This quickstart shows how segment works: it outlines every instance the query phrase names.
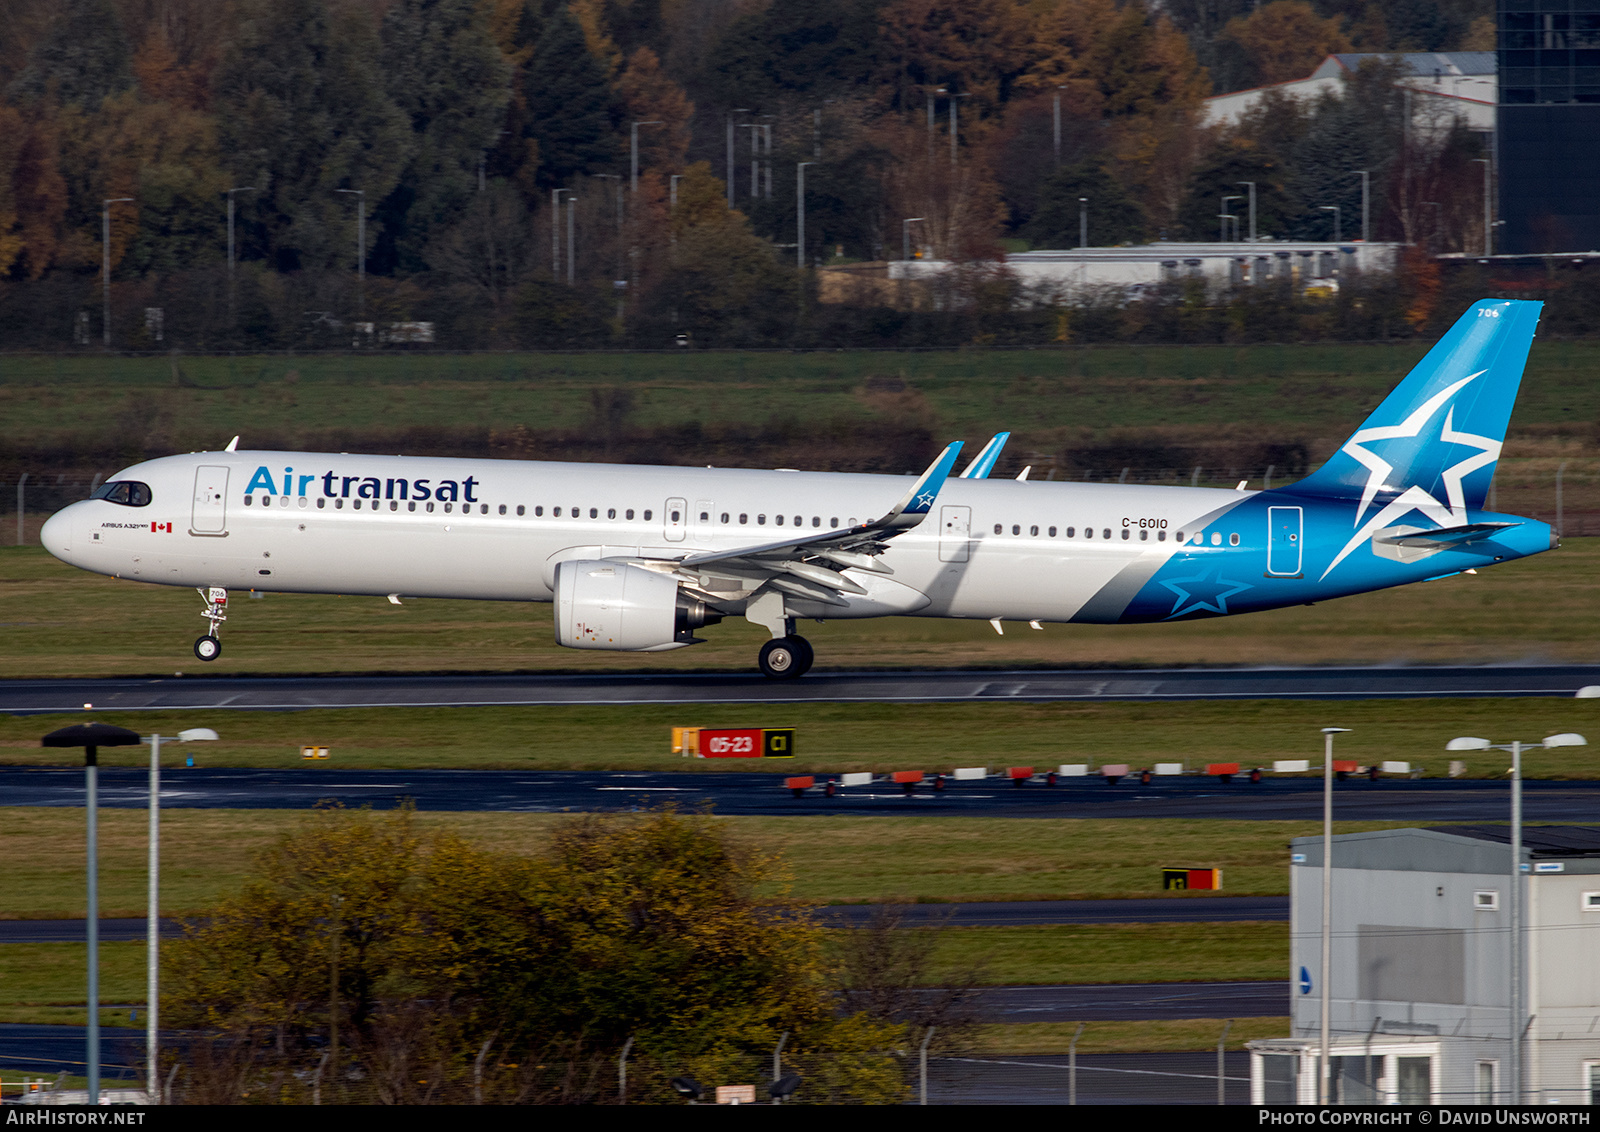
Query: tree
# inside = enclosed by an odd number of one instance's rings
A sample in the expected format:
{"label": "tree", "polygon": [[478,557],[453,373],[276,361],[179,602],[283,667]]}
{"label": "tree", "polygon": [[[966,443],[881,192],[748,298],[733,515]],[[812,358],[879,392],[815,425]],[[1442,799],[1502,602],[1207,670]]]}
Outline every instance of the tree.
{"label": "tree", "polygon": [[545,190],[570,184],[575,177],[614,166],[618,149],[610,88],[605,69],[590,51],[581,25],[565,7],[546,18],[521,79],[521,93],[529,117],[523,128],[527,139],[537,143],[538,163],[537,184]]}
{"label": "tree", "polygon": [[380,270],[391,264],[402,270],[415,271],[423,266],[423,249],[435,231],[457,219],[477,187],[478,166],[497,139],[509,97],[509,67],[491,36],[483,7],[474,0],[400,0],[385,13],[381,29],[383,74],[389,98],[409,120],[412,134],[409,160],[394,192],[377,207],[387,239],[374,255]]}
{"label": "tree", "polygon": [[661,1101],[673,1096],[666,1078],[680,1074],[715,1082],[767,1059],[780,1033],[790,1031],[785,1058],[805,1072],[816,1064],[817,1098],[899,1100],[905,1094],[892,1048],[904,1040],[901,1026],[863,1016],[838,1019],[822,962],[820,929],[804,917],[757,902],[756,888],[773,876],[776,863],[734,841],[708,816],[659,811],[640,817],[579,817],[558,826],[544,852],[531,859],[480,848],[449,834],[424,835],[408,808],[388,815],[327,809],[263,855],[252,879],[167,952],[168,1015],[176,1025],[203,1028],[215,1036],[182,1051],[189,1070],[180,1085],[191,1099],[236,1101],[244,1094],[302,1103],[307,1099],[401,1103],[567,1100],[591,1103],[615,1095],[614,1058],[632,1038],[632,1099]]}
{"label": "tree", "polygon": [[1068,248],[1078,246],[1080,234],[1080,200],[1087,198],[1087,211],[1089,246],[1110,246],[1138,241],[1144,237],[1146,221],[1139,206],[1106,171],[1102,165],[1089,163],[1064,168],[1049,178],[1044,187],[1038,211],[1020,233],[1036,247]]}
{"label": "tree", "polygon": [[714,52],[715,72],[706,80],[717,101],[725,105],[776,108],[783,100],[838,98],[868,81],[874,66],[874,49],[878,31],[877,16],[883,0],[792,0],[788,3],[769,5],[730,24]]}
{"label": "tree", "polygon": [[67,0],[29,56],[29,62],[7,91],[12,98],[28,101],[44,100],[93,108],[106,97],[133,85],[129,45],[116,11],[110,0]]}
{"label": "tree", "polygon": [[1243,57],[1243,67],[1231,79],[1239,87],[1259,86],[1306,78],[1328,54],[1350,51],[1350,43],[1341,30],[1337,18],[1321,18],[1306,0],[1275,0],[1249,14],[1231,19],[1222,32],[1219,47],[1236,49]]}
{"label": "tree", "polygon": [[650,47],[638,47],[629,58],[626,70],[618,77],[617,92],[623,114],[622,126],[629,130],[633,122],[655,122],[659,124],[638,129],[640,169],[657,168],[671,171],[682,167],[691,139],[690,127],[695,108],[679,86],[663,72],[657,54]]}
{"label": "tree", "polygon": [[[356,6],[329,7],[323,0],[241,0],[241,22],[215,79],[220,148],[236,185],[255,185],[259,190],[240,199],[246,252],[269,257],[280,271],[353,263],[357,208],[339,189],[363,190],[369,211],[393,190],[409,155],[410,132],[406,118],[387,95],[377,62],[380,44],[369,18]],[[382,237],[382,224],[369,224],[368,248]]]}
{"label": "tree", "polygon": [[1026,10],[1010,0],[891,0],[880,11],[878,75],[893,106],[904,111],[922,109],[925,94],[939,87],[971,96],[965,109],[979,118],[994,113],[1010,97],[1012,86],[1031,66],[1033,47]]}

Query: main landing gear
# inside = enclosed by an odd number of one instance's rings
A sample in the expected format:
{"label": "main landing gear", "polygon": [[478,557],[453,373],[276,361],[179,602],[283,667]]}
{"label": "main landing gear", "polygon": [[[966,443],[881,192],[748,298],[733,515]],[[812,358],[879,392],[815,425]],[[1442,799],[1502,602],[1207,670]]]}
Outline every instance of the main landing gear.
{"label": "main landing gear", "polygon": [[758,656],[758,665],[763,675],[773,679],[795,679],[805,674],[812,667],[814,656],[812,645],[802,637],[792,634],[781,638],[770,640],[762,647]]}
{"label": "main landing gear", "polygon": [[218,634],[218,626],[226,619],[227,589],[219,587],[212,587],[208,589],[196,589],[206,601],[206,608],[202,615],[208,622],[208,632],[196,640],[193,647],[196,657],[203,662],[213,661],[220,655],[222,647]]}

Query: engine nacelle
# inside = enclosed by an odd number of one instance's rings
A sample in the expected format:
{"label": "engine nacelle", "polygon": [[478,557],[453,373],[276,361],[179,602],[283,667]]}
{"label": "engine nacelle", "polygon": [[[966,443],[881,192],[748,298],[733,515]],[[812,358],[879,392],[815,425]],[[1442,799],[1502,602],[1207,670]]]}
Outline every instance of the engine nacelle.
{"label": "engine nacelle", "polygon": [[719,618],[707,615],[702,603],[680,600],[678,582],[671,576],[619,562],[599,560],[569,560],[558,563],[555,572],[555,624],[558,644],[570,648],[630,651],[662,651],[696,643],[691,630]]}

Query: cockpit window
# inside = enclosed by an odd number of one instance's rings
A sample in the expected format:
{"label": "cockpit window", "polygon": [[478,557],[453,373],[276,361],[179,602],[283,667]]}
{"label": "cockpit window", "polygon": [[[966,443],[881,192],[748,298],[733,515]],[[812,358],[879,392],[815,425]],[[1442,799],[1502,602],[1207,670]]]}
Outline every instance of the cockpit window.
{"label": "cockpit window", "polygon": [[144,507],[152,502],[152,492],[147,484],[136,481],[111,481],[101,485],[90,497],[132,507]]}

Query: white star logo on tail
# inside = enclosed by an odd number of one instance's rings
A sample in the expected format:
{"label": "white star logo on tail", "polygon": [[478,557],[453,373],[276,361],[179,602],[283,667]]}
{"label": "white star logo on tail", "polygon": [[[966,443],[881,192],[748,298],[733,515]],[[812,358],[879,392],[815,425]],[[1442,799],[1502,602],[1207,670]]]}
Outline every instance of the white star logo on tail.
{"label": "white star logo on tail", "polygon": [[[1355,521],[1359,528],[1322,574],[1323,579],[1351,552],[1374,533],[1413,510],[1419,510],[1439,526],[1464,524],[1468,521],[1463,486],[1464,477],[1498,459],[1502,446],[1500,441],[1454,430],[1453,407],[1444,408],[1460,390],[1487,371],[1481,370],[1441,390],[1399,424],[1360,430],[1340,449],[1367,468],[1369,473]],[[1477,453],[1441,472],[1447,501],[1441,502],[1416,483],[1405,488],[1368,521],[1362,521],[1379,491],[1384,489],[1395,466],[1364,446],[1375,442],[1418,437],[1443,408],[1445,415],[1439,434],[1440,441],[1477,449]]]}

